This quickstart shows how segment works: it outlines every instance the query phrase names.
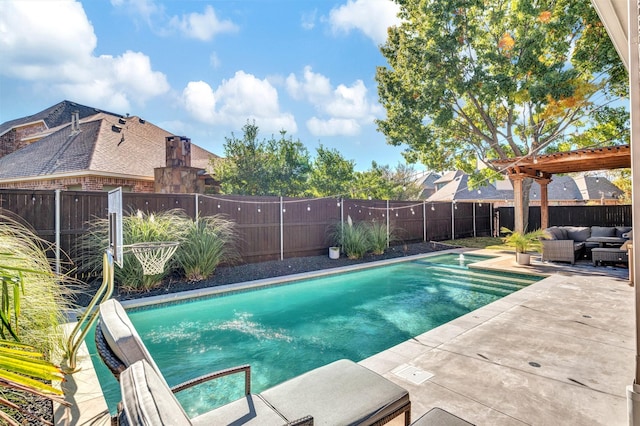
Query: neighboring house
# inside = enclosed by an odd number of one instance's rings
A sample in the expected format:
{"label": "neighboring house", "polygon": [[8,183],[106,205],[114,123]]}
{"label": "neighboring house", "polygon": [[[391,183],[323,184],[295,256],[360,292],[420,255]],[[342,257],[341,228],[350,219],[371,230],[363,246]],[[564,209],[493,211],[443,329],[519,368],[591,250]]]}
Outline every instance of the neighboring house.
{"label": "neighboring house", "polygon": [[16,119],[0,124],[0,158],[17,150],[45,136],[47,132],[62,125],[70,123],[73,112],[78,114],[79,120],[102,112],[118,118],[122,116],[104,111],[65,100],[44,110],[32,115],[25,117]]}
{"label": "neighboring house", "polygon": [[423,189],[420,195],[420,199],[425,199],[427,198],[436,192],[436,187],[435,182],[442,177],[438,174],[433,172],[424,172],[419,175],[416,179],[416,183]]}
{"label": "neighboring house", "polygon": [[[3,136],[12,133],[14,141],[4,144],[18,146],[17,150],[0,157],[0,188],[88,190],[109,190],[120,186],[126,191],[141,192],[154,192],[154,169],[166,167],[169,157],[169,139],[176,138],[172,134],[138,117],[123,117],[65,101],[33,116],[4,123],[0,127],[4,132]],[[189,142],[190,168],[206,169],[213,154]],[[198,179],[206,179],[205,173],[198,173]],[[68,113],[66,120],[61,116]],[[82,117],[81,111],[88,115]]]}
{"label": "neighboring house", "polygon": [[[554,175],[547,188],[549,205],[616,204],[623,192],[604,177],[588,176],[571,177]],[[468,189],[468,175],[460,171],[447,174],[437,181],[437,185],[442,185],[433,195],[426,199],[427,202],[490,202],[496,206],[511,206],[513,202],[513,189],[511,181],[507,179],[495,182],[495,184],[488,183],[474,190]],[[534,181],[530,190],[530,206],[540,205],[540,186]]]}

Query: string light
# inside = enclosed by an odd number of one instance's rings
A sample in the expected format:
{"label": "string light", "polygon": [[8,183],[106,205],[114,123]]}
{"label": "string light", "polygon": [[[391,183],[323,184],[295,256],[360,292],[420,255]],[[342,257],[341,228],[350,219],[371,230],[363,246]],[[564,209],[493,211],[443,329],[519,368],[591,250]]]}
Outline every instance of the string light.
{"label": "string light", "polygon": [[434,211],[435,211],[435,207],[433,203],[431,205],[431,210]]}
{"label": "string light", "polygon": [[311,209],[310,205],[307,205],[307,211],[311,211]]}

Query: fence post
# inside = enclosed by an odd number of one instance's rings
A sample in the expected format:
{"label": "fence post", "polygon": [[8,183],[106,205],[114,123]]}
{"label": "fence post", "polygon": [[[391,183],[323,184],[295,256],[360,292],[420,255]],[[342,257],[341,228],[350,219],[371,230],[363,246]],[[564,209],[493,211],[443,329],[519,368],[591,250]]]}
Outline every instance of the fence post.
{"label": "fence post", "polygon": [[386,219],[387,237],[387,247],[389,247],[389,228],[390,224],[389,211],[389,200],[386,200]]}
{"label": "fence post", "polygon": [[344,235],[344,199],[342,196],[340,199],[340,220],[341,224],[340,227],[341,233],[340,240],[341,246],[341,250],[343,249]]}
{"label": "fence post", "polygon": [[454,200],[451,204],[451,221],[452,219],[451,226],[452,240],[455,240],[455,213],[454,213],[456,209],[455,208],[455,202]]}
{"label": "fence post", "polygon": [[284,215],[284,207],[283,198],[281,195],[280,200],[280,260],[283,261],[284,259],[284,239],[283,241],[284,235],[283,229]]}
{"label": "fence post", "polygon": [[196,225],[198,223],[199,213],[199,204],[198,206],[199,200],[199,194],[197,193],[195,193],[195,221]]}
{"label": "fence post", "polygon": [[55,193],[55,268],[56,274],[60,274],[61,271],[60,260],[61,230],[61,190],[56,188]]}
{"label": "fence post", "polygon": [[473,214],[472,212],[473,218],[473,235],[475,239],[476,237],[476,204],[477,203],[473,202]]}
{"label": "fence post", "polygon": [[423,241],[426,242],[427,240],[427,234],[426,215],[426,200],[423,200]]}
{"label": "fence post", "polygon": [[494,232],[493,227],[494,223],[493,210],[493,203],[491,203],[489,204],[490,208],[489,214],[490,218],[489,223],[490,221],[490,236],[494,236]]}

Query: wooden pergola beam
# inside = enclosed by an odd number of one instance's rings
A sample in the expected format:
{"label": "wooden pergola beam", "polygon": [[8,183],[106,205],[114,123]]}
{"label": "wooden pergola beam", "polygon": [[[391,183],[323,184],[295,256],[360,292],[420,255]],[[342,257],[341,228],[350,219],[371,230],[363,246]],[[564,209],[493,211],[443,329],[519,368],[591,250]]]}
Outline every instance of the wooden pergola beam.
{"label": "wooden pergola beam", "polygon": [[554,174],[600,170],[607,170],[631,167],[631,151],[629,145],[621,145],[598,148],[583,149],[572,151],[541,155],[532,155],[501,160],[492,160],[490,163],[505,173],[513,183],[514,193],[514,231],[524,232],[524,207],[522,203],[522,179],[527,178],[532,178],[540,184],[541,190],[541,225],[543,229],[548,227],[548,199],[547,186]]}

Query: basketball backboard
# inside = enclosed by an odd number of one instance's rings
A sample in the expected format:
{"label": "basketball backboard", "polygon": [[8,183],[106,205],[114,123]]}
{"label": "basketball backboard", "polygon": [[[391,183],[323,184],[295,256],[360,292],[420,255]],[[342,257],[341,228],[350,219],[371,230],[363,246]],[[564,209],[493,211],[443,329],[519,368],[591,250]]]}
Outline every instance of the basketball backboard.
{"label": "basketball backboard", "polygon": [[122,267],[123,257],[123,224],[122,201],[122,188],[120,187],[108,192],[108,207],[109,229],[109,247],[112,252],[114,263],[121,267]]}

